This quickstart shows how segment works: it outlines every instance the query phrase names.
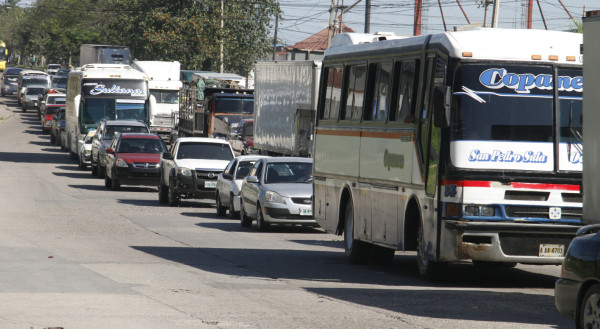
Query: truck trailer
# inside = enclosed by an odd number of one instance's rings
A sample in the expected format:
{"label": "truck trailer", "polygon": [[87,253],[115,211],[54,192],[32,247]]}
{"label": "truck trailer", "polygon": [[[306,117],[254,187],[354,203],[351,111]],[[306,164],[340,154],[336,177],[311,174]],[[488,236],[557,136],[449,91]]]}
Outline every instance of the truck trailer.
{"label": "truck trailer", "polygon": [[254,150],[266,155],[313,156],[313,133],[316,114],[317,100],[321,67],[321,61],[262,61],[255,64]]}
{"label": "truck trailer", "polygon": [[160,61],[141,61],[133,60],[132,67],[137,70],[144,73],[148,79],[148,86],[150,95],[149,100],[150,126],[150,131],[157,134],[167,141],[170,139],[171,132],[174,127],[174,118],[179,109],[179,92],[183,85],[180,79],[180,63],[176,61],[172,62]]}
{"label": "truck trailer", "polygon": [[109,45],[83,44],[80,47],[80,56],[79,65],[83,66],[87,64],[93,64],[97,63],[104,64],[130,64],[131,60],[131,54],[129,48],[125,46]]}

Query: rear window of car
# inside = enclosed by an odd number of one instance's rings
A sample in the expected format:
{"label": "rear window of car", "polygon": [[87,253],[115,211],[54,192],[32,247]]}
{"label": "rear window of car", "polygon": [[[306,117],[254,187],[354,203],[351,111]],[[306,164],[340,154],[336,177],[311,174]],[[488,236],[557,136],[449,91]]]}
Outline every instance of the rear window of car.
{"label": "rear window of car", "polygon": [[159,154],[167,151],[164,142],[160,139],[141,138],[137,139],[133,138],[125,138],[121,139],[117,148],[117,153],[144,153]]}
{"label": "rear window of car", "polygon": [[26,91],[26,95],[38,95],[43,94],[44,90],[43,88],[28,88]]}
{"label": "rear window of car", "polygon": [[220,160],[225,160],[229,161],[234,157],[228,144],[213,143],[191,142],[183,142],[185,143],[180,143],[178,152],[177,153],[177,159],[197,159]]}
{"label": "rear window of car", "polygon": [[46,115],[53,115],[58,113],[58,109],[60,108],[54,107],[47,107],[46,110]]}
{"label": "rear window of car", "polygon": [[61,105],[66,103],[66,98],[62,97],[51,97],[49,100],[48,104],[57,104]]}
{"label": "rear window of car", "polygon": [[5,71],[5,75],[19,75],[19,72],[22,70],[20,69],[10,68]]}
{"label": "rear window of car", "polygon": [[126,133],[149,133],[149,131],[147,127],[143,126],[114,126],[110,125],[112,126],[106,126],[105,133],[103,139],[107,140],[108,139],[109,140],[113,138],[115,133],[117,132]]}

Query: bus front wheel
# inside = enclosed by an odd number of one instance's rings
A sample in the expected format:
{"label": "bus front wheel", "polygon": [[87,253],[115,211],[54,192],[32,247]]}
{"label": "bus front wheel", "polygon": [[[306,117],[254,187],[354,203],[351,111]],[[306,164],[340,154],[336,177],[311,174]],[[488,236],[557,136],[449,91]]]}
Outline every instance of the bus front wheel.
{"label": "bus front wheel", "polygon": [[442,279],[446,272],[447,263],[443,262],[437,262],[428,258],[426,253],[427,245],[426,241],[424,237],[424,232],[422,224],[420,224],[418,230],[417,257],[418,268],[420,276],[425,279],[429,281],[438,281]]}
{"label": "bus front wheel", "polygon": [[354,234],[354,220],[353,203],[351,199],[349,199],[346,204],[344,215],[344,241],[345,253],[351,262],[355,264],[363,264],[368,261],[369,253],[369,244],[355,239]]}

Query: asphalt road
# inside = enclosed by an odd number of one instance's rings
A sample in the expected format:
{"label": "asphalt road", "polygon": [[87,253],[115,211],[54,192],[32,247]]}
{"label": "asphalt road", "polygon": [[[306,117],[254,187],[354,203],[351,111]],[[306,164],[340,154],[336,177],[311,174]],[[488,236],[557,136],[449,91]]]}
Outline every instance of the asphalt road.
{"label": "asphalt road", "polygon": [[414,254],[398,252],[391,266],[350,265],[343,254],[342,238],[324,233],[320,229],[281,227],[267,233],[258,233],[254,228],[242,228],[239,222],[216,216],[214,205],[210,200],[184,201],[178,209],[159,205],[155,188],[126,187],[116,192],[104,189],[104,181],[78,169],[76,162],[49,141],[49,135],[42,135],[39,121],[33,112],[22,113],[12,96],[0,100],[0,328],[221,328],[550,328],[573,328],[572,322],[558,313],[554,307],[553,284],[560,271],[560,266],[518,266],[514,268],[482,268],[466,263],[452,265],[446,282],[430,283],[419,278]]}

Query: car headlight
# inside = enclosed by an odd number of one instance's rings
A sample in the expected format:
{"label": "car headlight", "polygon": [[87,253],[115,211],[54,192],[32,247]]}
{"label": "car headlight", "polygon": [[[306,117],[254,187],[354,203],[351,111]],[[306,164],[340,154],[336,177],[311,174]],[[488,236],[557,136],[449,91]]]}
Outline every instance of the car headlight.
{"label": "car headlight", "polygon": [[117,158],[116,165],[118,167],[127,168],[128,166],[125,160],[124,160],[120,158],[118,160]]}
{"label": "car headlight", "polygon": [[178,168],[178,174],[181,174],[183,176],[191,176],[192,174],[192,170],[188,168],[182,167],[183,168]]}
{"label": "car headlight", "polygon": [[282,196],[276,192],[272,191],[267,191],[265,196],[265,200],[268,202],[273,203],[285,203],[285,202]]}

